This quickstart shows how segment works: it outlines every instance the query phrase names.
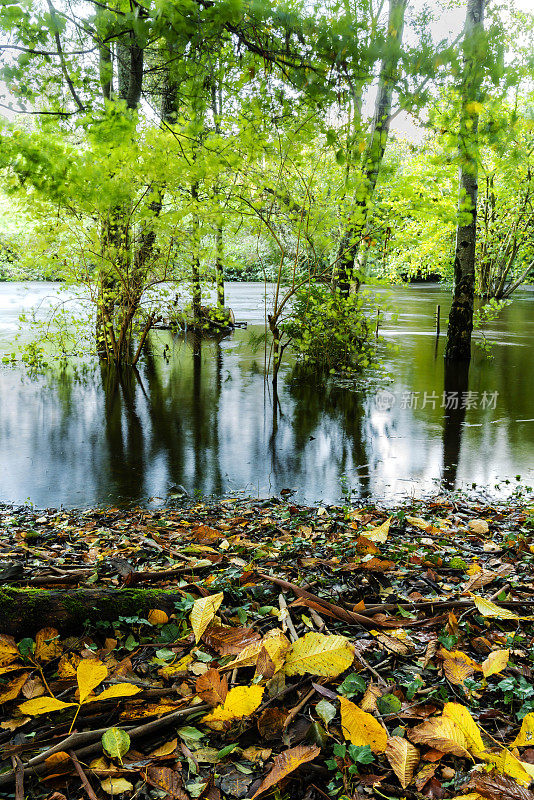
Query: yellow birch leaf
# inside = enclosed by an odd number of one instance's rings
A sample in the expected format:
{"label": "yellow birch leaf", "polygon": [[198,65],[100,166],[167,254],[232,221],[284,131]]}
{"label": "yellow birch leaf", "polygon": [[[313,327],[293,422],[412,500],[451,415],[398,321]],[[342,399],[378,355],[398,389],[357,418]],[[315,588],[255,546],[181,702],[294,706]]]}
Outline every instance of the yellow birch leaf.
{"label": "yellow birch leaf", "polygon": [[510,652],[508,648],[491,652],[482,664],[482,669],[484,677],[486,678],[494,674],[502,672],[508,664]]}
{"label": "yellow birch leaf", "polygon": [[101,701],[116,698],[132,696],[142,691],[142,689],[130,683],[125,682],[119,684],[113,685],[107,688],[97,695],[86,699],[84,703],[98,702]]}
{"label": "yellow birch leaf", "polygon": [[264,687],[257,685],[248,686],[238,686],[231,689],[226,696],[224,703],[217,706],[210,713],[203,717],[201,721],[207,724],[224,722],[249,716],[258,708],[261,703],[264,691]]}
{"label": "yellow birch leaf", "polygon": [[475,757],[480,755],[485,749],[481,736],[480,730],[468,709],[464,706],[458,703],[449,702],[445,704],[443,711],[443,716],[452,720],[462,732],[466,740],[468,749]]}
{"label": "yellow birch leaf", "polygon": [[314,759],[320,754],[321,750],[317,745],[299,745],[282,752],[274,758],[272,768],[250,800],[255,800],[256,797],[272,787],[280,783],[281,780],[296,769],[301,765]]}
{"label": "yellow birch leaf", "polygon": [[175,738],[165,743],[149,754],[150,758],[162,757],[167,756],[175,752],[179,739]]}
{"label": "yellow birch leaf", "polygon": [[444,753],[454,755],[473,760],[468,748],[468,742],[461,728],[449,717],[445,716],[431,718],[427,720],[422,724],[410,730],[408,736],[413,742],[427,745]]}
{"label": "yellow birch leaf", "polygon": [[534,713],[528,713],[523,719],[519,733],[511,745],[518,747],[531,745],[534,741]]}
{"label": "yellow birch leaf", "polygon": [[391,521],[391,516],[386,521],[379,526],[371,530],[362,531],[362,535],[373,542],[385,543],[388,537],[389,530]]}
{"label": "yellow birch leaf", "polygon": [[24,714],[33,716],[60,710],[78,705],[75,703],[67,703],[48,696],[44,696],[26,701],[19,706],[19,710]]}
{"label": "yellow birch leaf", "polygon": [[391,765],[394,772],[399,780],[403,789],[409,785],[413,777],[415,768],[419,761],[419,752],[417,748],[405,739],[399,736],[393,736],[388,739],[385,751],[385,755]]}
{"label": "yellow birch leaf", "polygon": [[364,711],[345,697],[339,696],[340,703],[342,730],[344,737],[357,746],[364,746],[369,745],[372,751],[376,753],[384,752],[387,746],[388,736],[386,732],[374,716]]}
{"label": "yellow birch leaf", "polygon": [[181,658],[177,661],[171,664],[166,665],[158,670],[158,674],[163,677],[173,677],[177,674],[187,672],[188,665],[193,662],[194,658],[193,654],[189,653]]}
{"label": "yellow birch leaf", "polygon": [[101,782],[101,788],[108,794],[113,795],[117,795],[132,791],[134,787],[130,782],[123,778],[107,778]]}
{"label": "yellow birch leaf", "polygon": [[76,676],[76,668],[81,659],[78,655],[65,653],[59,660],[57,671],[59,677],[66,678],[70,678]]}
{"label": "yellow birch leaf", "polygon": [[10,681],[7,685],[3,686],[0,692],[0,704],[2,704],[17,698],[22,688],[30,674],[29,672],[25,672]]}
{"label": "yellow birch leaf", "polygon": [[190,620],[195,637],[196,644],[198,643],[202,635],[214,617],[223,600],[223,592],[205,597],[199,598],[194,604],[190,616]]}
{"label": "yellow birch leaf", "polygon": [[37,661],[45,663],[50,661],[62,654],[62,648],[59,642],[59,631],[51,626],[38,631],[35,637],[35,641],[36,645],[34,654]]}
{"label": "yellow birch leaf", "polygon": [[346,637],[337,635],[326,635],[315,632],[311,632],[296,640],[292,645],[286,659],[285,670],[287,675],[302,675],[308,673],[314,675],[329,677],[336,677],[350,667],[354,659],[354,647]]}
{"label": "yellow birch leaf", "polygon": [[474,594],[470,594],[478,611],[485,617],[514,620],[516,621],[520,619],[518,615],[511,611],[500,607],[494,603],[480,596]]}
{"label": "yellow birch leaf", "polygon": [[82,659],[78,665],[77,670],[77,679],[79,691],[79,699],[81,705],[91,693],[108,675],[108,669],[102,662],[97,659],[90,658],[88,659]]}

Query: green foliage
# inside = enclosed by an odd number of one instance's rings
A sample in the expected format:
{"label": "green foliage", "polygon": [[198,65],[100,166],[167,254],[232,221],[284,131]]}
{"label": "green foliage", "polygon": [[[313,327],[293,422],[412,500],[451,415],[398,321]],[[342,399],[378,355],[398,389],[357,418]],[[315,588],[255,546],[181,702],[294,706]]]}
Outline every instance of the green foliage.
{"label": "green foliage", "polygon": [[330,286],[317,284],[310,286],[305,286],[298,290],[290,318],[281,326],[291,342],[291,346],[300,361],[316,369],[329,372],[349,372],[361,370],[371,365],[375,358],[375,349],[374,333],[372,329],[372,312],[376,306],[369,293],[362,291],[351,295],[347,298],[341,296],[338,290]]}

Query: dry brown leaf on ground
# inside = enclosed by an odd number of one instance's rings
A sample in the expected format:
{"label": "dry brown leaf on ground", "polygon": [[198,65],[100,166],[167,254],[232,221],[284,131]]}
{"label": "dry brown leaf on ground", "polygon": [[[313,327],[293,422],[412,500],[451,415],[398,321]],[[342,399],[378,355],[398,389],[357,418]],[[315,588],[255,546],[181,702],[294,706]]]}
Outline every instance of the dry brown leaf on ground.
{"label": "dry brown leaf on ground", "polygon": [[182,789],[182,779],[180,773],[168,767],[163,766],[151,765],[146,770],[144,774],[145,780],[152,786],[167,793],[166,796],[169,800],[189,800],[189,795]]}
{"label": "dry brown leaf on ground", "polygon": [[523,786],[518,785],[514,779],[497,773],[483,774],[476,775],[474,781],[476,790],[480,795],[488,800],[534,800],[534,792]]}
{"label": "dry brown leaf on ground", "polygon": [[298,745],[285,751],[275,757],[273,761],[273,767],[254,794],[251,799],[252,800],[270,788],[280,783],[280,781],[303,764],[313,760],[320,754],[321,750],[317,745]]}
{"label": "dry brown leaf on ground", "polygon": [[221,676],[217,669],[209,668],[207,672],[197,678],[196,683],[196,691],[203,701],[208,703],[213,706],[224,703],[228,692],[228,680],[226,676]]}

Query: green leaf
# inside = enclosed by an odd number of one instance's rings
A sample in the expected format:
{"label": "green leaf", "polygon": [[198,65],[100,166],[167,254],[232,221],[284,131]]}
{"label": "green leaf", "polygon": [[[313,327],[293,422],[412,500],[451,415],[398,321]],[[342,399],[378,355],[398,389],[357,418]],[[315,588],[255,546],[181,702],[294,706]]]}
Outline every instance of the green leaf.
{"label": "green leaf", "polygon": [[318,715],[323,722],[327,726],[334,718],[337,712],[335,706],[331,703],[325,699],[323,699],[316,704],[315,710]]}
{"label": "green leaf", "polygon": [[377,707],[381,715],[382,714],[386,714],[397,713],[401,708],[401,702],[398,697],[392,694],[387,694],[377,699]]}
{"label": "green leaf", "polygon": [[130,738],[126,731],[119,728],[114,727],[107,730],[102,736],[102,744],[104,749],[109,756],[117,758],[122,764],[122,758],[128,751],[130,747]]}

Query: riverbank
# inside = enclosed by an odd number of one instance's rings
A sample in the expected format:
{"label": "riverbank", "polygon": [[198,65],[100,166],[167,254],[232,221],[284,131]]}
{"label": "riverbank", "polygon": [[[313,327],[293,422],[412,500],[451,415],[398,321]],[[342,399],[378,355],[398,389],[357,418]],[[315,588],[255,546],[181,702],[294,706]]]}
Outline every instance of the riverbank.
{"label": "riverbank", "polygon": [[62,511],[3,508],[0,513],[0,698],[4,711],[0,735],[2,797],[14,796],[16,779],[27,797],[79,796],[82,783],[89,797],[150,797],[154,787],[176,798],[252,798],[279,786],[283,797],[441,797],[528,797],[534,750],[529,747],[534,694],[531,682],[534,598],[534,506],[531,499],[481,507],[457,496],[395,507],[299,506],[288,500],[233,499],[186,508]]}

